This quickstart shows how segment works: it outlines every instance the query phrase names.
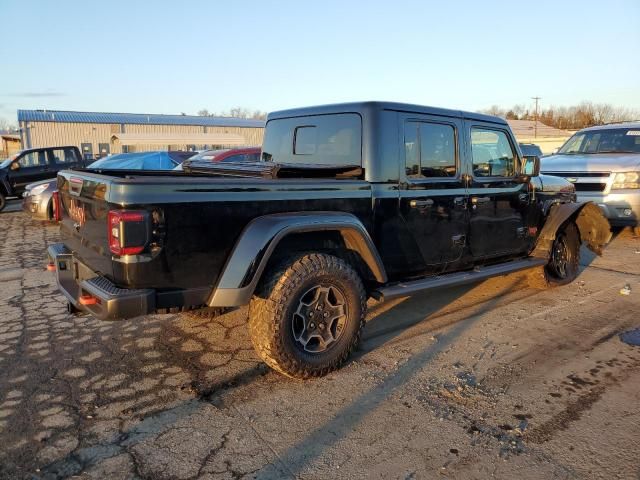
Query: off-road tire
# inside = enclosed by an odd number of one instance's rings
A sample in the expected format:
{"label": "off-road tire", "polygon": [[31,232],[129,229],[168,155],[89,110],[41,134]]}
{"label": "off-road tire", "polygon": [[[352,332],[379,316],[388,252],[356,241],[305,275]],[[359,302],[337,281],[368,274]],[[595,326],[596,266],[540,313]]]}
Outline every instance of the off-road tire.
{"label": "off-road tire", "polygon": [[574,281],[578,274],[579,268],[580,248],[581,244],[579,232],[576,225],[572,222],[568,222],[557,234],[552,247],[552,251],[556,246],[557,242],[565,242],[569,258],[567,265],[566,276],[559,276],[554,269],[552,255],[550,254],[549,264],[531,269],[528,275],[528,283],[531,288],[544,289],[568,284]]}
{"label": "off-road tire", "polygon": [[1,211],[5,208],[6,204],[6,198],[1,192],[0,195],[0,211]]}
{"label": "off-road tire", "polygon": [[[322,376],[340,367],[357,347],[365,321],[366,307],[366,293],[361,279],[356,271],[345,261],[332,255],[321,253],[307,253],[281,264],[266,272],[249,304],[249,329],[252,342],[257,353],[267,365],[286,376],[302,379]],[[325,287],[336,288],[344,298],[346,318],[342,332],[329,349],[315,353],[309,353],[296,342],[293,331],[294,314],[308,289]]]}

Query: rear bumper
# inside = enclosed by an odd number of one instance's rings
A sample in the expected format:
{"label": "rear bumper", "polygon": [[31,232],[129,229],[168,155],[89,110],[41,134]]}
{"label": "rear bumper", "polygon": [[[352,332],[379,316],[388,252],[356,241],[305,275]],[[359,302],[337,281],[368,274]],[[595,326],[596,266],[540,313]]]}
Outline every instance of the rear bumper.
{"label": "rear bumper", "polygon": [[[130,318],[156,312],[156,295],[154,289],[123,289],[118,287],[106,278],[95,273],[80,261],[62,244],[53,244],[48,249],[49,265],[54,265],[57,284],[59,289],[71,304],[80,310],[85,311],[100,319],[111,320]],[[91,299],[90,303],[86,303],[86,299]]]}

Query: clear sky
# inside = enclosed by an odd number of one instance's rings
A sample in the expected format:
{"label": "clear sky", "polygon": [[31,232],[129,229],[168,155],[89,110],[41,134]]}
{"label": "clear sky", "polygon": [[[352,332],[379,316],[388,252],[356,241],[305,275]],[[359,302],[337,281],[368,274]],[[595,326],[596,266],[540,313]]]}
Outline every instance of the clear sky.
{"label": "clear sky", "polygon": [[17,108],[32,108],[151,113],[195,113],[199,110],[222,111],[237,106],[268,111],[290,107],[355,100],[388,100],[473,110],[499,105],[507,108],[517,103],[531,105],[530,96],[542,96],[542,105],[570,105],[585,100],[640,109],[640,0],[524,1],[351,1],[343,0],[289,1],[263,0],[175,1],[76,1],[0,0],[2,39],[0,43],[0,117],[15,122]]}

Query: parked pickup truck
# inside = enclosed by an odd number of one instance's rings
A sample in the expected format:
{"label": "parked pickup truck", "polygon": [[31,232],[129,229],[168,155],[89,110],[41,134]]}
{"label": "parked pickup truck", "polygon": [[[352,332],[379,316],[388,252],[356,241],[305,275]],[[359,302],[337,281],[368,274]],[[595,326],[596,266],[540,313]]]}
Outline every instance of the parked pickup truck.
{"label": "parked pickup truck", "polygon": [[173,312],[203,307],[236,307],[249,304],[249,328],[255,349],[268,365],[286,375],[303,378],[322,375],[342,365],[359,341],[369,297],[385,300],[532,268],[531,276],[538,286],[563,285],[577,277],[580,242],[599,253],[610,237],[609,226],[596,205],[575,203],[575,189],[567,180],[538,174],[539,158],[523,158],[508,125],[501,119],[485,115],[405,104],[369,102],[287,110],[268,115],[261,162],[240,164],[187,161],[182,172],[78,170],[59,173],[62,243],[49,247],[49,269],[56,272],[59,288],[68,299],[71,310],[80,309],[103,319],[122,319],[155,312]]}
{"label": "parked pickup truck", "polygon": [[58,147],[46,147],[23,150],[0,163],[0,211],[6,206],[6,197],[20,197],[28,184],[42,180],[55,178],[58,171],[69,168],[80,167],[85,165],[78,148],[74,146],[60,146]]}

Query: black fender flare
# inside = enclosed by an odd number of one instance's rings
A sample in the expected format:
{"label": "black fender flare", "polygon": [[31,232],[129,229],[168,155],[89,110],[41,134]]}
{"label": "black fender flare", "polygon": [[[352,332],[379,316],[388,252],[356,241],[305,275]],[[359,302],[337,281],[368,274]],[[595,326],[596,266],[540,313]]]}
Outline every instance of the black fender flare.
{"label": "black fender flare", "polygon": [[378,283],[387,283],[387,275],[378,252],[369,234],[360,220],[352,214],[339,212],[296,212],[265,215],[254,219],[245,227],[226,262],[216,286],[212,291],[207,301],[210,307],[230,307],[248,304],[269,259],[280,241],[289,234],[316,231],[336,231],[340,233],[348,249],[358,252]]}
{"label": "black fender flare", "polygon": [[538,238],[534,249],[531,255],[535,257],[549,259],[552,245],[560,228],[568,221],[572,221],[577,225],[581,240],[591,250],[598,255],[602,255],[603,249],[612,237],[610,223],[597,205],[592,202],[571,202],[573,203],[554,204],[550,208],[543,227]]}

